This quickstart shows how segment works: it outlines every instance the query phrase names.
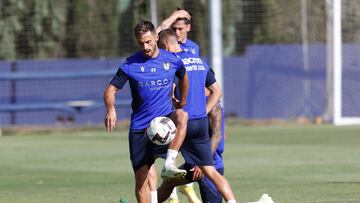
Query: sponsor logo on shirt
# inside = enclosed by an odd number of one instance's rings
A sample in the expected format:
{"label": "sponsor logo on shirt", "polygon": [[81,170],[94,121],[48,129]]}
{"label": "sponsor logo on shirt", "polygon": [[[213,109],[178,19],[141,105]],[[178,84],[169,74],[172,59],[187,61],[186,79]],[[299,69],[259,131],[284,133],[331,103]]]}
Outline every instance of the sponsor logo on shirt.
{"label": "sponsor logo on shirt", "polygon": [[[157,70],[157,68],[153,67],[154,68],[150,68],[151,73],[152,72],[156,72]],[[145,67],[143,66],[140,67],[141,72],[145,72]]]}
{"label": "sponsor logo on shirt", "polygon": [[165,79],[152,80],[142,81],[138,81],[137,89],[146,88],[150,88],[151,91],[156,90],[158,90],[164,88],[169,88],[172,83],[172,78],[163,78]]}
{"label": "sponsor logo on shirt", "polygon": [[185,58],[183,59],[182,60],[184,65],[195,64],[203,64],[202,60],[199,58]]}
{"label": "sponsor logo on shirt", "polygon": [[203,71],[207,69],[202,65],[188,65],[190,66],[185,66],[186,71]]}

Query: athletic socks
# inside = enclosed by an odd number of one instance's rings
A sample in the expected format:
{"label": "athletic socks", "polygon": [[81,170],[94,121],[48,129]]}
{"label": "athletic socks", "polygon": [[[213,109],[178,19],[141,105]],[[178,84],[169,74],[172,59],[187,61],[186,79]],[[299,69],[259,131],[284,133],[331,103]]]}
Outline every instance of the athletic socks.
{"label": "athletic socks", "polygon": [[151,191],[151,203],[158,203],[157,192],[158,191]]}
{"label": "athletic socks", "polygon": [[178,199],[176,187],[174,187],[174,188],[171,194],[170,193],[170,198],[173,199]]}
{"label": "athletic socks", "polygon": [[178,154],[178,151],[170,149],[168,149],[167,152],[167,154],[165,162],[165,167],[173,166],[175,165],[175,161]]}

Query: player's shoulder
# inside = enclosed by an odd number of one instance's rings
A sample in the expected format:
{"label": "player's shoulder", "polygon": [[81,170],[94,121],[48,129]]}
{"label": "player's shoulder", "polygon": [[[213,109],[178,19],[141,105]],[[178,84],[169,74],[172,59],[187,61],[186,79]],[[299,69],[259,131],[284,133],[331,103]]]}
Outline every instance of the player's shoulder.
{"label": "player's shoulder", "polygon": [[139,51],[130,56],[125,59],[124,64],[130,65],[130,64],[142,62],[144,59],[142,52]]}
{"label": "player's shoulder", "polygon": [[178,55],[172,52],[167,51],[163,49],[159,49],[160,51],[160,56],[162,60],[173,61],[178,61],[180,59]]}
{"label": "player's shoulder", "polygon": [[199,58],[198,56],[190,52],[185,51],[181,51],[181,52],[176,53],[177,56],[182,59],[187,58]]}
{"label": "player's shoulder", "polygon": [[179,52],[177,54],[181,59],[190,58],[193,60],[197,60],[196,61],[201,63],[205,63],[205,62],[202,58],[195,54],[191,52],[183,51]]}
{"label": "player's shoulder", "polygon": [[199,45],[195,42],[189,39],[187,39],[187,43],[192,46],[197,47],[199,47]]}
{"label": "player's shoulder", "polygon": [[128,57],[123,61],[119,67],[121,69],[126,73],[129,74],[129,71],[135,66],[139,66],[137,65],[144,62],[144,57],[142,53],[143,52],[137,52],[132,55]]}
{"label": "player's shoulder", "polygon": [[174,57],[175,56],[173,52],[170,52],[164,49],[159,48],[161,58],[162,57]]}

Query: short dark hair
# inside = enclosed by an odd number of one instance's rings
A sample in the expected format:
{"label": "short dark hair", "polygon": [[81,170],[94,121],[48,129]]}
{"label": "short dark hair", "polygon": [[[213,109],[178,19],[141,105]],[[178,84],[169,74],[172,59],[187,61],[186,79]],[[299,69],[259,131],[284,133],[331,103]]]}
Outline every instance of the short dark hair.
{"label": "short dark hair", "polygon": [[135,27],[134,32],[136,38],[137,38],[146,33],[149,31],[153,33],[156,33],[155,28],[155,27],[151,22],[143,20],[144,21],[139,22]]}
{"label": "short dark hair", "polygon": [[185,21],[184,22],[186,25],[191,24],[191,20],[185,17],[180,17],[176,19],[175,22],[181,21]]}
{"label": "short dark hair", "polygon": [[176,33],[171,29],[166,29],[162,30],[161,32],[159,32],[158,36],[159,34],[159,38],[163,38],[166,39],[170,37],[175,37],[176,39]]}
{"label": "short dark hair", "polygon": [[[185,17],[180,17],[176,19],[175,22],[183,20],[185,24],[191,24],[191,20]],[[178,7],[177,6],[177,10],[182,10],[182,8]]]}
{"label": "short dark hair", "polygon": [[169,40],[169,38],[173,37],[176,43],[177,43],[177,39],[176,34],[172,29],[165,29],[160,32],[159,32],[158,36],[159,35],[158,45],[160,48],[164,48],[164,46],[163,46],[165,41]]}

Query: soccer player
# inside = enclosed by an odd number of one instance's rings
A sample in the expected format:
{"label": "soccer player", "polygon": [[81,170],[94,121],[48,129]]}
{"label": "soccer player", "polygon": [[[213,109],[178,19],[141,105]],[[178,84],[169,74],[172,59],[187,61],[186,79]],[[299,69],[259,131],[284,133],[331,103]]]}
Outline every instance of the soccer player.
{"label": "soccer player", "polygon": [[[200,168],[202,173],[211,180],[227,202],[231,203],[236,202],[234,195],[230,186],[226,179],[214,168],[209,135],[208,120],[207,114],[218,102],[222,94],[220,88],[205,62],[200,58],[188,52],[182,51],[177,41],[177,38],[173,30],[167,29],[160,32],[159,47],[164,48],[169,51],[176,53],[183,61],[189,78],[189,91],[186,104],[183,109],[189,114],[188,126],[185,139],[181,151],[187,165],[192,166],[196,165]],[[159,202],[166,200],[170,194],[172,189],[177,181],[167,180],[159,187],[158,198]],[[211,94],[206,99],[204,86],[209,89]],[[197,172],[193,174],[197,177]]]}
{"label": "soccer player", "polygon": [[[172,28],[176,33],[177,38],[181,48],[185,51],[189,52],[189,51],[198,56],[200,52],[199,47],[196,43],[187,38],[188,33],[191,29],[191,17],[187,11],[183,10],[178,10],[173,12],[169,17],[165,19],[157,29],[158,34],[162,29]],[[224,166],[222,158],[222,154],[224,147],[224,113],[220,103],[219,103],[214,106],[214,108],[208,113],[210,130],[211,140],[211,145],[212,151],[214,155],[214,165],[218,172],[223,175],[224,171]],[[220,193],[207,177],[198,181],[202,200],[204,202],[221,202],[222,198]],[[183,185],[179,186],[180,191],[181,191],[188,197],[189,201],[193,203],[200,202],[197,197],[191,183]],[[178,201],[176,190],[175,187],[170,196],[170,203],[177,203]],[[209,91],[205,90],[207,95]]]}
{"label": "soccer player", "polygon": [[[157,34],[162,30],[170,28],[174,30],[176,34],[179,44],[183,51],[190,52],[198,57],[200,53],[199,47],[196,43],[187,38],[188,33],[191,29],[191,17],[187,11],[178,9],[178,10],[173,12],[169,17],[162,21],[161,25],[157,27]],[[186,195],[190,203],[202,203],[197,196],[193,187],[193,182],[187,184],[179,186],[179,191]],[[178,203],[177,191],[175,187],[170,197],[169,203]],[[152,188],[156,188],[156,182],[154,183],[149,183],[153,185],[155,184]],[[151,170],[151,173],[156,173],[156,170]],[[151,175],[154,177],[156,175]]]}
{"label": "soccer player", "polygon": [[[224,120],[224,111],[219,101],[210,111],[208,114],[209,120],[210,139],[211,143],[211,149],[213,156],[215,169],[222,175],[224,175],[224,165],[223,161],[222,154],[224,150],[224,140],[225,136],[224,127],[225,123]],[[222,203],[222,198],[221,194],[214,185],[209,178],[205,177],[198,181],[200,191],[202,200],[202,202],[209,203]],[[208,96],[210,93],[206,88],[206,95]]]}
{"label": "soccer player", "polygon": [[[104,100],[107,111],[105,118],[105,126],[107,131],[112,131],[116,123],[115,96],[117,91],[123,87],[128,80],[132,96],[132,111],[129,133],[129,139],[130,157],[135,176],[135,192],[138,202],[142,202],[146,203],[150,202],[150,189],[148,183],[148,172],[155,160],[154,156],[157,152],[166,153],[165,165],[160,175],[165,178],[180,177],[186,174],[185,170],[178,169],[175,165],[175,160],[181,145],[185,137],[185,133],[187,128],[187,113],[180,108],[186,105],[188,86],[188,77],[183,62],[174,54],[158,48],[157,44],[158,36],[152,23],[147,21],[143,21],[136,25],[134,32],[140,51],[127,58],[123,64],[122,64],[106,89],[104,93]],[[150,122],[154,118],[159,116],[168,116],[174,121],[177,127],[176,135],[173,141],[167,146],[159,146],[152,143],[144,133]],[[172,101],[172,86],[174,75],[178,77],[180,85],[180,94],[181,96],[179,101]],[[176,111],[172,106],[176,106]]]}
{"label": "soccer player", "polygon": [[[224,165],[223,161],[222,154],[224,150],[224,141],[225,137],[224,126],[225,125],[224,118],[224,111],[219,101],[210,111],[208,114],[209,122],[210,139],[211,145],[211,149],[213,156],[215,169],[222,175],[224,175]],[[198,175],[194,175],[200,177],[198,181],[202,202],[207,203],[222,203],[222,196],[210,179],[202,176],[201,171],[197,171]],[[181,190],[188,189],[188,193],[194,192],[193,188],[189,189],[188,183],[184,185],[178,186]],[[170,195],[170,203],[178,201],[178,197],[174,196],[174,192],[175,188]],[[210,91],[205,88],[205,92],[206,96],[210,96]],[[193,193],[192,198],[195,196],[197,195]],[[188,201],[193,202],[193,199]],[[193,173],[191,172],[188,174],[190,175]],[[188,166],[191,168],[193,166]],[[191,170],[194,171],[194,169]]]}
{"label": "soccer player", "polygon": [[170,28],[173,29],[176,34],[177,39],[180,46],[183,51],[190,52],[195,55],[198,56],[200,55],[200,50],[198,44],[188,38],[188,32],[190,32],[191,28],[191,17],[187,11],[183,10],[178,10],[174,12],[169,16],[169,17],[165,19],[157,29],[157,33],[158,33],[162,30]]}

